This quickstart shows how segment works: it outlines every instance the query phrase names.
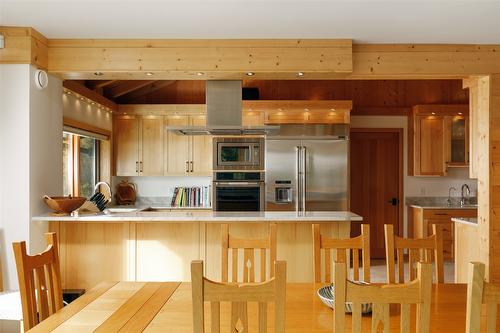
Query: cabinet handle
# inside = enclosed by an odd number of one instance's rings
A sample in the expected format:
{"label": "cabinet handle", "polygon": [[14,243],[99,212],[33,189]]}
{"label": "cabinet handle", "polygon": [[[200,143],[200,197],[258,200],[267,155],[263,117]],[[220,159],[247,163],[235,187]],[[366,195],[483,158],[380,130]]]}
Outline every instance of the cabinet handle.
{"label": "cabinet handle", "polygon": [[140,172],[143,172],[143,163],[144,162],[140,161]]}
{"label": "cabinet handle", "polygon": [[140,162],[136,161],[136,173],[140,172],[139,171],[139,163]]}
{"label": "cabinet handle", "polygon": [[186,161],[186,167],[185,171],[188,172],[189,172],[189,161]]}
{"label": "cabinet handle", "polygon": [[190,161],[190,172],[193,172],[194,167],[193,166],[193,161]]}

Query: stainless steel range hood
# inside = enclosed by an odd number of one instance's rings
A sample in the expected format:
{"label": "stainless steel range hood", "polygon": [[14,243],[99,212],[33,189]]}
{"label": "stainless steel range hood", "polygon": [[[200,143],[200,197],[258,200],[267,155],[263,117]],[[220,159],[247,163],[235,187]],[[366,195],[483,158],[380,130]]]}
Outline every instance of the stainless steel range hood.
{"label": "stainless steel range hood", "polygon": [[167,130],[172,131],[180,135],[252,135],[275,134],[279,132],[280,126],[242,126],[242,81],[230,80],[232,81],[206,81],[206,90],[207,126],[167,127]]}

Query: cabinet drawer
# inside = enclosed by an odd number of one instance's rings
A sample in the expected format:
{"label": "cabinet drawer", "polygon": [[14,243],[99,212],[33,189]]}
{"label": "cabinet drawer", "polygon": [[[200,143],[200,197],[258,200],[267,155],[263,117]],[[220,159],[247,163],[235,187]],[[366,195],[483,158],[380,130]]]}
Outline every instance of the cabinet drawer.
{"label": "cabinet drawer", "polygon": [[450,219],[453,217],[477,217],[477,209],[425,209],[423,213],[423,219]]}

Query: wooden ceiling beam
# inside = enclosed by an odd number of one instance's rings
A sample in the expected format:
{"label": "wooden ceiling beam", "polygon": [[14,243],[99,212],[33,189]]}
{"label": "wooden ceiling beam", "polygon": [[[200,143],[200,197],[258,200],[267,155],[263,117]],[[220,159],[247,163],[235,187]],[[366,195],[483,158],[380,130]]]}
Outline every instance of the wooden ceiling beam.
{"label": "wooden ceiling beam", "polygon": [[117,104],[83,85],[71,80],[67,80],[63,82],[63,87],[73,92],[89,99],[97,103],[109,108],[114,111],[118,110]]}
{"label": "wooden ceiling beam", "polygon": [[157,81],[153,80],[132,80],[130,81],[123,81],[123,83],[108,89],[105,89],[103,95],[108,97],[112,99],[125,95],[139,89],[150,85]]}
{"label": "wooden ceiling beam", "polygon": [[90,89],[94,90],[98,90],[105,87],[110,85],[117,81],[115,80],[87,80],[86,82],[86,86]]}
{"label": "wooden ceiling beam", "polygon": [[123,97],[118,99],[119,104],[120,103],[126,103],[130,101],[132,101],[141,97],[147,94],[151,93],[169,85],[173,84],[176,80],[163,80],[161,81],[155,81],[147,86],[143,87],[123,96]]}

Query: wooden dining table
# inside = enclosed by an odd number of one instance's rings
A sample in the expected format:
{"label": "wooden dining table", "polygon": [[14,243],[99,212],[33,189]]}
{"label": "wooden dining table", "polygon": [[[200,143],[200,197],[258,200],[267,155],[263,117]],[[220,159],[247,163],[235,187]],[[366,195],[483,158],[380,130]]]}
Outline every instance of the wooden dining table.
{"label": "wooden dining table", "polygon": [[[183,282],[103,282],[29,331],[30,332],[145,332],[192,332],[192,315],[191,284]],[[286,290],[286,332],[333,332],[333,310],[323,304],[315,292],[323,285],[310,283],[288,283]],[[465,332],[466,297],[466,284],[439,284],[433,286],[431,310],[431,332]],[[249,305],[249,332],[256,332],[252,323],[257,314],[257,306]],[[399,318],[397,309],[391,312],[391,331],[399,332]],[[221,304],[221,323],[229,324],[229,304]],[[363,331],[369,331],[372,318],[368,315],[362,318]],[[273,306],[269,304],[269,319],[273,317]],[[273,332],[271,319],[269,321],[269,332]],[[207,327],[210,316],[205,315]],[[209,313],[208,303],[204,312]],[[348,327],[350,319],[346,320]]]}

